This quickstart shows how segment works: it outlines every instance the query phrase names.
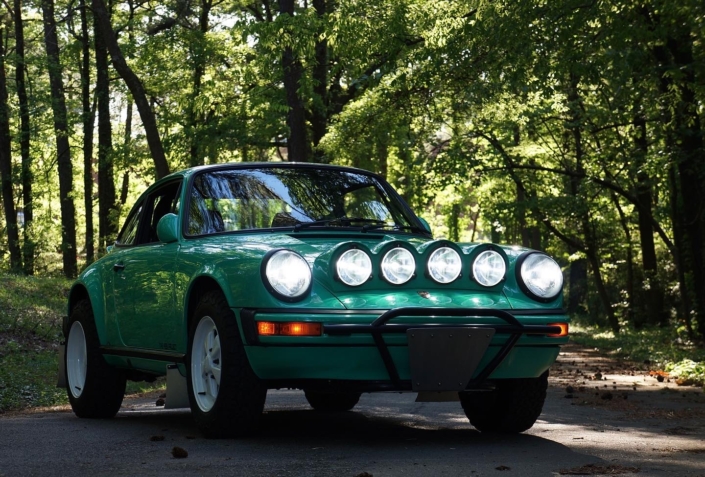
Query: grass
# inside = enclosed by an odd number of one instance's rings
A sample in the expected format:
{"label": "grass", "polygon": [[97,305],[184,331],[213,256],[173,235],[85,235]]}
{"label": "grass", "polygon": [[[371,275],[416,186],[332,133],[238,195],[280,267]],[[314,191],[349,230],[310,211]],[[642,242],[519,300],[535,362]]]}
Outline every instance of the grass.
{"label": "grass", "polygon": [[61,405],[67,402],[65,391],[56,387],[56,375],[58,364],[58,345],[61,339],[61,318],[65,312],[66,298],[70,285],[69,281],[61,278],[29,277],[2,275],[0,279],[4,285],[0,289],[0,411],[15,410],[29,407]]}
{"label": "grass", "polygon": [[571,339],[578,344],[597,349],[602,352],[634,361],[647,363],[655,370],[660,370],[668,372],[674,377],[681,380],[684,384],[705,385],[705,349],[688,340],[687,335],[684,329],[674,327],[658,328],[649,328],[638,330],[625,327],[617,334],[611,331],[588,325],[578,323],[571,323]]}
{"label": "grass", "polygon": [[[68,279],[45,277],[30,277],[11,275],[0,275],[1,286],[0,291],[0,412],[43,406],[55,406],[67,404],[66,389],[56,388],[59,343],[64,339],[61,334],[61,320],[66,312],[67,297],[71,283]],[[154,385],[143,383],[128,383],[127,394],[150,391],[163,384],[159,381]]]}

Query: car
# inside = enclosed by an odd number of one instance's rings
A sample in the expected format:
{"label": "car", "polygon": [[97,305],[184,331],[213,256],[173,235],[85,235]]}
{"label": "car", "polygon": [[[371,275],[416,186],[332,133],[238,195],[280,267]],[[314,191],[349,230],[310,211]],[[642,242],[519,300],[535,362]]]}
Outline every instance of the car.
{"label": "car", "polygon": [[489,243],[458,243],[433,237],[428,223],[416,215],[387,181],[369,171],[332,165],[275,162],[208,165],[173,173],[150,186],[134,204],[110,252],[85,269],[72,286],[68,299],[68,316],[64,317],[60,377],[75,415],[84,418],[110,418],[117,414],[125,393],[126,380],[153,380],[166,375],[166,408],[189,407],[199,430],[208,438],[247,436],[256,431],[269,389],[301,389],[314,411],[339,412],[352,410],[364,392],[417,392],[417,401],[459,401],[472,426],[483,432],[521,433],[531,427],[541,413],[546,395],[548,371],[568,337],[568,318],[562,303],[563,273],[556,261],[541,251]]}

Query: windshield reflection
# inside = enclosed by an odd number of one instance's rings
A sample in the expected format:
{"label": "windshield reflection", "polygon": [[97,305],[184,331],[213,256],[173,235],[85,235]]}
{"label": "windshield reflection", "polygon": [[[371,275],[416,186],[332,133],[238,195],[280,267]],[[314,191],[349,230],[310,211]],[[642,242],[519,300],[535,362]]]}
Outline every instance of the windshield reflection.
{"label": "windshield reflection", "polygon": [[365,227],[407,229],[414,228],[401,203],[389,192],[388,187],[375,177],[356,172],[335,169],[291,168],[266,167],[268,168],[206,171],[195,177],[191,190],[187,221],[188,225],[188,235],[194,236],[246,230],[268,229],[286,227],[297,231],[305,228],[324,227],[355,227],[366,231]]}

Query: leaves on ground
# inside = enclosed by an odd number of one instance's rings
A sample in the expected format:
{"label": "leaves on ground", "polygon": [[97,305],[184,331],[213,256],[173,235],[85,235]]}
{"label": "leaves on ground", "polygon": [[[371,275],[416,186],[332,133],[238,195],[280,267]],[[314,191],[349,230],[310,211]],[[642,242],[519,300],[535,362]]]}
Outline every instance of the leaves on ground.
{"label": "leaves on ground", "polygon": [[569,469],[562,469],[557,472],[561,475],[619,475],[639,472],[641,468],[635,467],[629,467],[615,464],[609,465],[587,464],[582,466]]}

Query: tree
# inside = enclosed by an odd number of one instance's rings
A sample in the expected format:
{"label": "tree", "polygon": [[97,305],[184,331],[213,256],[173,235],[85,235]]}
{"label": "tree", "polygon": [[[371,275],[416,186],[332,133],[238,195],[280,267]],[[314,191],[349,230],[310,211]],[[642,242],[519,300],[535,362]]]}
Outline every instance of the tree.
{"label": "tree", "polygon": [[73,197],[73,175],[66,108],[57,34],[53,0],[42,0],[41,6],[43,17],[44,37],[50,81],[51,92],[59,178],[61,211],[62,243],[63,270],[66,277],[71,278],[77,276],[77,253],[75,225],[75,209]]}
{"label": "tree", "polygon": [[141,118],[149,147],[155,167],[157,179],[169,175],[169,168],[161,141],[154,113],[145,92],[142,82],[127,63],[119,45],[111,24],[110,17],[103,0],[92,0],[92,7],[95,18],[99,25],[100,31],[110,55],[114,67],[125,83],[133,97]]}
{"label": "tree", "polygon": [[7,53],[4,30],[0,26],[0,180],[7,232],[8,247],[10,252],[10,270],[16,273],[21,272],[22,262],[17,221],[17,216],[15,211],[12,184],[12,163],[11,152],[10,119],[8,103],[8,94],[5,67],[5,60]]}
{"label": "tree", "polygon": [[23,264],[24,274],[34,275],[34,256],[36,247],[32,226],[34,219],[34,208],[32,190],[32,185],[34,178],[32,167],[32,158],[30,152],[30,112],[25,77],[26,77],[25,56],[24,23],[22,15],[22,0],[13,0],[13,18],[15,29],[15,76],[18,102],[20,113],[20,129],[19,133],[20,141],[22,194],[23,202],[23,236],[24,240],[23,247]]}

